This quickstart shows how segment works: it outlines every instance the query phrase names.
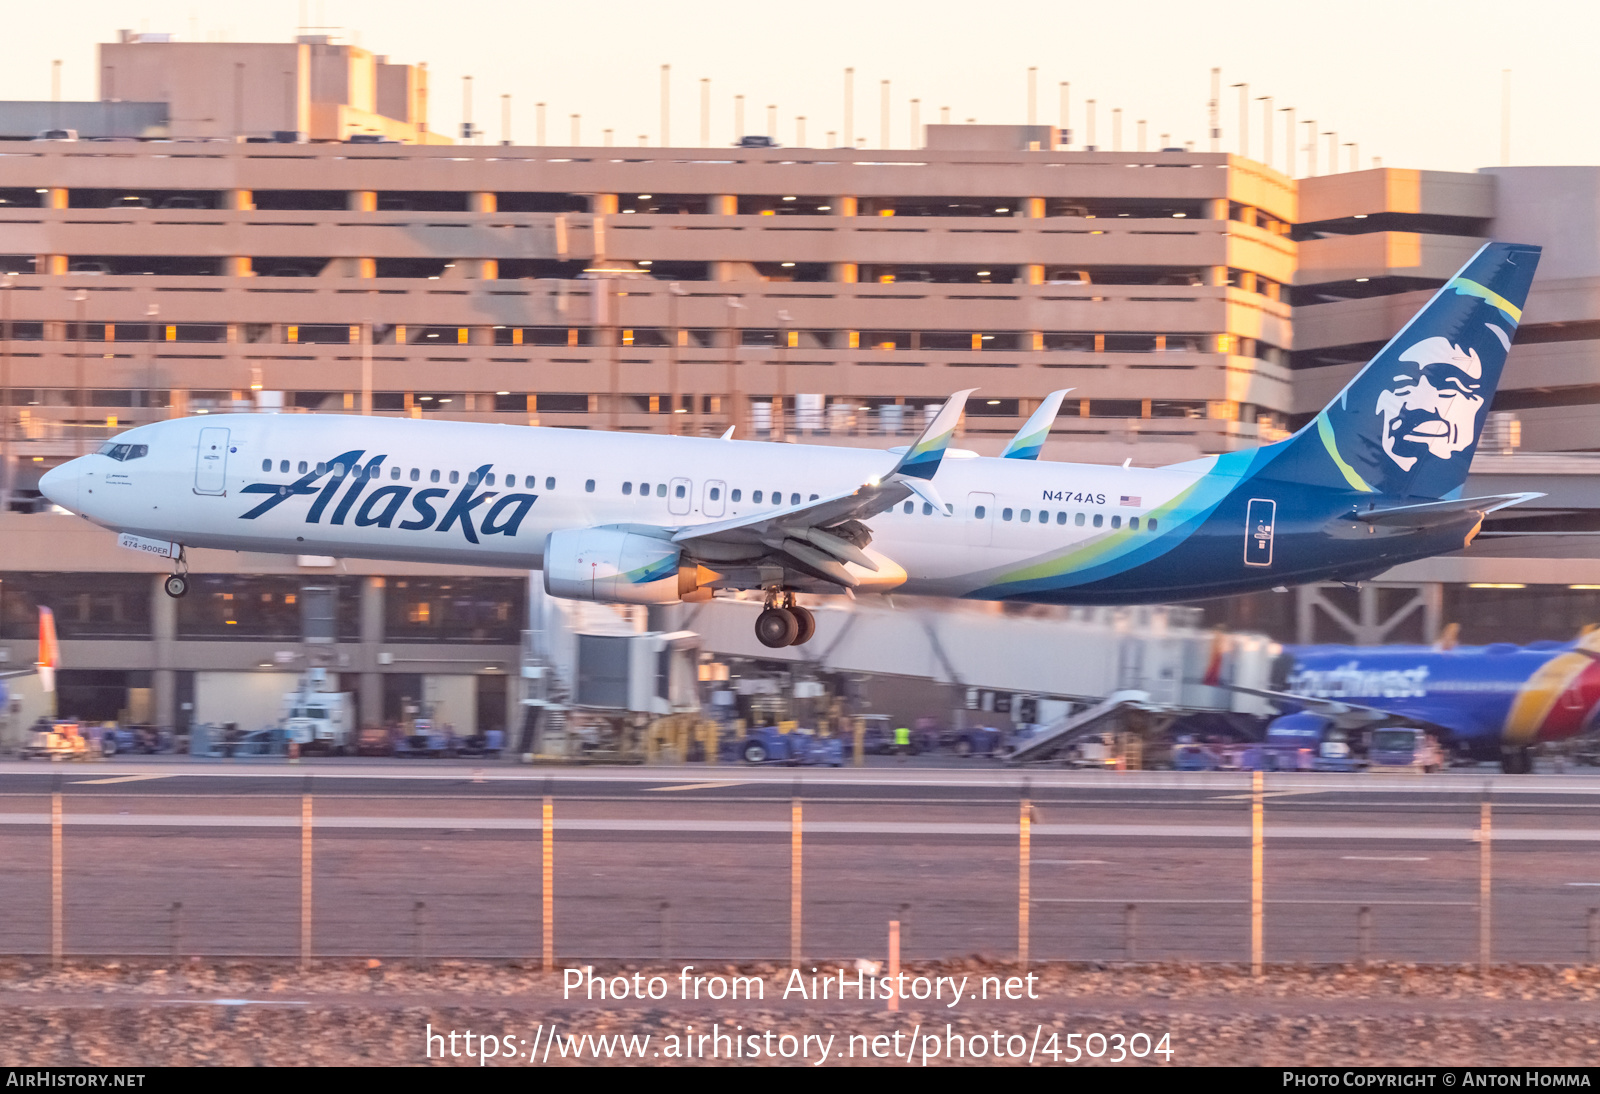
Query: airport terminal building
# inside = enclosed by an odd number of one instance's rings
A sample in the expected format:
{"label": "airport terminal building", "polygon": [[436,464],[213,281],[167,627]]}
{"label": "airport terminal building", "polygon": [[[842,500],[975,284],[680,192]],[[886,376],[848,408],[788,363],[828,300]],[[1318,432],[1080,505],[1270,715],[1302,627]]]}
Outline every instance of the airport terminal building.
{"label": "airport terminal building", "polygon": [[[59,514],[34,513],[38,475],[130,425],[191,413],[349,413],[700,435],[883,447],[904,443],[952,390],[973,387],[960,444],[993,455],[1052,389],[1071,388],[1043,458],[1158,465],[1278,439],[1307,419],[1487,237],[1545,244],[1547,251],[1479,458],[1485,492],[1545,489],[1550,509],[1514,516],[1468,555],[1409,566],[1382,585],[1246,598],[1208,608],[1214,620],[1291,639],[1425,637],[1491,603],[1515,628],[1600,621],[1600,555],[1586,548],[1600,403],[1600,236],[1593,224],[1600,170],[1513,167],[1468,174],[1378,169],[1294,180],[1256,161],[1219,153],[1064,149],[1051,126],[931,126],[920,150],[763,147],[683,148],[450,144],[427,127],[425,71],[315,38],[274,47],[128,40],[103,47],[103,104],[61,104],[79,139],[0,141],[0,521],[0,657],[33,660],[32,605],[54,605],[73,692],[87,715],[162,722],[270,720],[294,673],[321,664],[359,697],[363,721],[396,720],[421,699],[467,732],[511,723],[527,574],[195,551],[193,593],[176,603],[159,593],[162,566]],[[0,134],[23,138],[39,104],[0,104]],[[326,605],[332,631],[306,642],[305,597]],[[271,97],[251,82],[283,71]]]}

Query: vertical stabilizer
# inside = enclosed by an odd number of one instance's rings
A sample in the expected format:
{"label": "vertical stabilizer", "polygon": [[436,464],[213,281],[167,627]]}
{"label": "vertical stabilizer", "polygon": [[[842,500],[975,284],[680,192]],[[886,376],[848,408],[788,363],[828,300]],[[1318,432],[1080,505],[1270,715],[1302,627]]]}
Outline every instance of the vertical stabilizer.
{"label": "vertical stabilizer", "polygon": [[1266,449],[1272,463],[1263,473],[1274,479],[1361,492],[1433,499],[1454,497],[1463,486],[1539,261],[1540,247],[1489,242],[1406,324],[1315,419],[1290,438]]}

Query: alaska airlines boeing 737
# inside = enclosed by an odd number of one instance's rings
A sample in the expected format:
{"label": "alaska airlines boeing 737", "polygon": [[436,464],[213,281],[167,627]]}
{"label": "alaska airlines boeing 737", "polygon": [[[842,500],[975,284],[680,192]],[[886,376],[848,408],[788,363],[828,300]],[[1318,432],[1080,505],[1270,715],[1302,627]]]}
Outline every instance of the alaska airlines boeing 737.
{"label": "alaska airlines boeing 737", "polygon": [[1492,243],[1485,245],[1309,424],[1284,441],[1155,469],[1037,461],[1050,421],[1030,420],[1002,459],[946,454],[969,392],[957,392],[905,451],[329,415],[195,417],[140,426],[44,475],[40,490],[54,502],[122,535],[124,545],[174,558],[168,593],[185,594],[183,547],[538,568],[555,597],[657,604],[708,599],[720,590],[762,590],[767,604],[755,630],[769,648],[805,642],[815,630],[810,613],[794,604],[795,592],[883,591],[1060,604],[1124,604],[1212,597],[1312,581],[1368,579],[1399,563],[1461,548],[1472,540],[1486,513],[1539,495],[1460,496],[1539,259],[1537,247]]}

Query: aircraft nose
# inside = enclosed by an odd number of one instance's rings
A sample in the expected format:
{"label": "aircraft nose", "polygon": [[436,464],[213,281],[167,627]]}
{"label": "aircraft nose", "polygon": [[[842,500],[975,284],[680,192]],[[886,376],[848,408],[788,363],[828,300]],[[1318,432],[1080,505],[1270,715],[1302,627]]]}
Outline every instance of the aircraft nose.
{"label": "aircraft nose", "polygon": [[48,471],[41,477],[39,487],[42,494],[55,504],[75,512],[80,512],[79,499],[83,459],[72,460]]}

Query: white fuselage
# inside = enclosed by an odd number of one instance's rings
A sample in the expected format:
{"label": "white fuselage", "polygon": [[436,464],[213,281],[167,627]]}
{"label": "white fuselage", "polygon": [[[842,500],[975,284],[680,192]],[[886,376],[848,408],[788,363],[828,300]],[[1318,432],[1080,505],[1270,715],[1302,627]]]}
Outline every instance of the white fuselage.
{"label": "white fuselage", "polygon": [[[107,528],[194,547],[473,565],[541,568],[546,536],[567,528],[625,525],[677,528],[778,510],[855,488],[895,467],[897,456],[884,450],[352,416],[231,415],[188,418],[139,427],[114,440],[148,446],[142,458],[83,457],[51,472],[45,490],[54,500]],[[953,456],[945,459],[934,483],[951,516],[915,498],[871,519],[872,548],[905,570],[905,592],[961,596],[984,583],[978,575],[1110,536],[1193,484],[1206,467],[1146,469]],[[330,472],[293,490],[322,464]],[[333,463],[350,463],[337,478]]]}

